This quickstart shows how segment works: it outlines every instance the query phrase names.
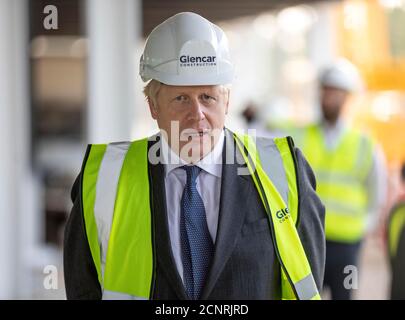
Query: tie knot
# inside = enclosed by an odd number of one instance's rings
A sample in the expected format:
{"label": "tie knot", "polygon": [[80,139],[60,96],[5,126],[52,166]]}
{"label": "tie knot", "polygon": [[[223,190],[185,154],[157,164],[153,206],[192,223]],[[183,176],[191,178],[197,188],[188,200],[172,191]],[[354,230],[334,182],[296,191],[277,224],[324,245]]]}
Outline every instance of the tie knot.
{"label": "tie knot", "polygon": [[194,165],[190,166],[191,165],[186,165],[182,167],[186,172],[187,176],[187,184],[195,184],[196,180],[202,169],[199,167]]}

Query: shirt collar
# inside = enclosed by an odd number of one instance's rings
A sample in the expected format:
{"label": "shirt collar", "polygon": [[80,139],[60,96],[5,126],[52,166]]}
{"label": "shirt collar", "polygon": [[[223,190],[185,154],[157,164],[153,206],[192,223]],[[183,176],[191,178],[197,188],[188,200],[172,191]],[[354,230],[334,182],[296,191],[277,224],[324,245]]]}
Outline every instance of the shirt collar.
{"label": "shirt collar", "polygon": [[[213,149],[210,153],[208,153],[205,157],[195,164],[203,170],[217,177],[221,178],[222,172],[222,157],[224,142],[224,131],[222,130],[218,140]],[[167,177],[168,174],[175,169],[188,164],[182,159],[171,149],[163,135],[162,134],[160,139],[161,143],[162,159],[165,166],[165,176]]]}
{"label": "shirt collar", "polygon": [[321,127],[322,127],[324,131],[331,132],[335,132],[339,133],[343,132],[346,128],[346,125],[344,121],[341,117],[339,117],[334,125],[330,125],[326,120],[322,120],[321,123]]}

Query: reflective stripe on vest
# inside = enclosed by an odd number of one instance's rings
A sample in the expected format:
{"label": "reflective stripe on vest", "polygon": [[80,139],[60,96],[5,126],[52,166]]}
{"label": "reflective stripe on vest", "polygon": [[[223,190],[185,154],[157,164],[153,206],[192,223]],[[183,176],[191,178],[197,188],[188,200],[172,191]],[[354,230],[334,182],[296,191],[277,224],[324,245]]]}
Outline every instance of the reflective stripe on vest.
{"label": "reflective stripe on vest", "polygon": [[[254,143],[252,138],[246,135],[235,135],[237,144],[247,164],[252,177],[267,213],[269,219],[274,245],[282,270],[282,277],[281,282],[283,299],[298,299],[303,300],[320,298],[305,251],[303,247],[296,228],[295,223],[298,217],[298,198],[296,176],[293,157],[292,140],[290,146],[287,138],[278,138],[271,140],[267,139],[267,145],[263,145],[259,139]],[[286,201],[278,191],[270,177],[276,169],[284,171],[288,178],[284,179],[290,187],[288,188],[289,206],[286,205]],[[273,161],[264,156],[276,148],[281,157],[283,166],[282,168],[272,165]],[[265,160],[270,161],[263,165]]]}
{"label": "reflective stripe on vest", "polygon": [[394,208],[390,216],[388,228],[388,233],[389,251],[391,257],[395,257],[397,252],[398,242],[399,244],[401,234],[405,227],[405,203],[404,203]]}
{"label": "reflective stripe on vest", "polygon": [[[149,197],[148,156],[148,138],[129,143],[118,143],[106,145],[90,145],[84,164],[82,186],[83,210],[87,235],[94,263],[96,267],[100,284],[103,290],[103,299],[149,299],[152,293],[153,275],[155,271],[153,244],[153,231]],[[282,267],[282,299],[320,299],[319,295],[304,251],[294,224],[298,219],[298,196],[294,162],[287,139],[258,139],[254,149],[245,146],[250,154],[261,160],[256,165],[259,181],[252,175],[268,214],[273,232],[274,246]],[[246,153],[242,153],[246,161]]]}
{"label": "reflective stripe on vest", "polygon": [[340,141],[335,149],[329,150],[326,146],[321,129],[317,124],[306,129],[303,147],[303,151],[315,174],[317,182],[317,192],[325,206],[326,210],[325,231],[327,240],[346,242],[356,242],[362,237],[365,231],[368,200],[367,197],[366,180],[371,168],[373,147],[371,140],[354,130],[347,130],[342,136]]}
{"label": "reflective stripe on vest", "polygon": [[148,299],[150,295],[152,278],[154,266],[153,259],[151,215],[149,201],[149,187],[147,153],[147,138],[129,143],[120,143],[105,145],[91,145],[84,170],[82,196],[85,222],[87,235],[94,263],[96,267],[100,284],[103,291],[103,298],[108,299],[114,298],[143,299]]}

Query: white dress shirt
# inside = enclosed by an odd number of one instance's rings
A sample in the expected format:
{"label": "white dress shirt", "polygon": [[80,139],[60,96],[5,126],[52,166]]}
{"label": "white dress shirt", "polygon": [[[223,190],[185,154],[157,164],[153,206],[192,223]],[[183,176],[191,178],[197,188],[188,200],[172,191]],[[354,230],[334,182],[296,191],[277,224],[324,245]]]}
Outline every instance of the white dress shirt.
{"label": "white dress shirt", "polygon": [[[165,178],[166,200],[168,223],[171,245],[174,258],[181,279],[183,279],[183,267],[181,255],[180,228],[181,199],[186,182],[186,171],[180,167],[187,164],[184,160],[180,158],[169,146],[165,138],[160,138],[161,143],[162,159],[165,166]],[[215,245],[218,223],[219,208],[221,187],[222,163],[222,157],[224,142],[224,134],[223,130],[218,140],[212,151],[201,160],[196,165],[202,169],[196,180],[196,187],[203,201],[206,214],[208,229]]]}

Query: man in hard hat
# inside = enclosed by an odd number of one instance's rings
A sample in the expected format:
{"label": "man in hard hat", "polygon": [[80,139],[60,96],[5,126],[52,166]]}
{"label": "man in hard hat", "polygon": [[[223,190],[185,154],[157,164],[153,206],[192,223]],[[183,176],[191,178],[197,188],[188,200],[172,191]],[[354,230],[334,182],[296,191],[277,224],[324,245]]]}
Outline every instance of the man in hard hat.
{"label": "man in hard hat", "polygon": [[388,246],[389,259],[391,270],[390,299],[395,300],[405,300],[405,164],[403,162],[400,173],[400,187],[396,202],[391,210],[389,215],[387,232],[388,240],[387,242]]}
{"label": "man in hard hat", "polygon": [[353,289],[357,289],[358,284],[351,281],[358,279],[357,269],[360,244],[367,231],[372,230],[377,220],[377,215],[384,205],[386,190],[384,159],[381,153],[369,137],[363,133],[349,126],[342,118],[342,109],[350,94],[359,90],[362,85],[360,76],[355,66],[345,59],[340,60],[323,70],[320,76],[320,102],[322,118],[320,123],[308,126],[300,138],[303,151],[315,173],[317,181],[317,192],[325,206],[326,210],[325,230],[327,243],[325,277],[324,285],[331,290],[332,299],[350,299]]}
{"label": "man in hard hat", "polygon": [[131,142],[122,142],[89,146],[79,175],[72,189],[73,208],[65,230],[64,263],[66,291],[68,299],[318,299],[323,278],[325,253],[324,232],[324,208],[315,191],[315,180],[311,169],[290,138],[262,139],[234,133],[223,127],[229,104],[230,87],[234,73],[224,32],[217,26],[197,14],[186,12],[171,17],[155,28],[148,37],[140,63],[140,74],[143,80],[148,82],[144,90],[152,116],[157,122],[161,132],[151,137]]}

